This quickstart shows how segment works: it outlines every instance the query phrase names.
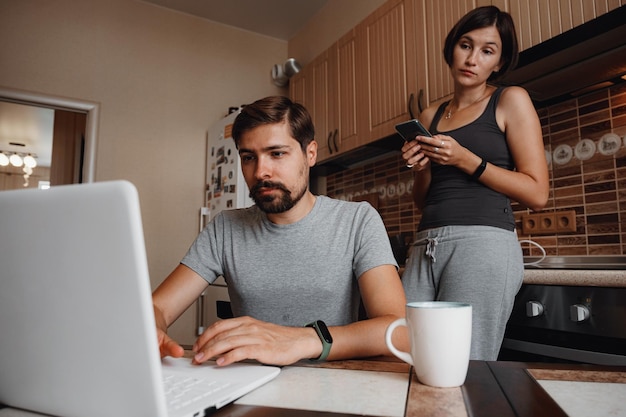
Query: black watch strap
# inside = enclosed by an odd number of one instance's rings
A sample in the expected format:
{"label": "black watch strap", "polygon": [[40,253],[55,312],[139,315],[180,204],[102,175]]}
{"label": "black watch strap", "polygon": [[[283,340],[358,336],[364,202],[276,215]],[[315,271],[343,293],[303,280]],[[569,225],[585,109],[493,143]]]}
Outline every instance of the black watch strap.
{"label": "black watch strap", "polygon": [[483,173],[485,171],[487,162],[483,159],[482,159],[480,164],[471,176],[472,180],[477,181],[479,178]]}
{"label": "black watch strap", "polygon": [[317,358],[311,358],[311,360],[316,361],[324,361],[328,357],[333,341],[332,337],[325,323],[321,320],[317,320],[313,322],[306,325],[305,327],[313,327],[315,330],[322,344],[322,351],[321,355]]}

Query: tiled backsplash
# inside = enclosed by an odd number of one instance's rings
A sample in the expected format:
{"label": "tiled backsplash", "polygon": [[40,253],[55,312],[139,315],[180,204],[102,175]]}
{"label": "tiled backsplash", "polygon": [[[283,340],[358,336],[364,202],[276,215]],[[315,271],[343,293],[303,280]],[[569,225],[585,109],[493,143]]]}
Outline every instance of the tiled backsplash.
{"label": "tiled backsplash", "polygon": [[[514,202],[513,206],[520,239],[531,239],[544,247],[548,255],[609,255],[626,254],[626,84],[622,84],[538,110],[542,125],[546,155],[549,160],[551,193],[544,212],[576,210],[576,232],[537,236],[521,234],[521,215],[531,212]],[[366,193],[377,192],[379,196],[378,208],[390,236],[401,235],[413,235],[420,220],[420,214],[411,200],[412,174],[404,165],[398,152],[358,167],[329,175],[326,179],[326,193],[330,196],[350,201]],[[523,244],[525,254],[538,255],[538,251],[533,245]]]}

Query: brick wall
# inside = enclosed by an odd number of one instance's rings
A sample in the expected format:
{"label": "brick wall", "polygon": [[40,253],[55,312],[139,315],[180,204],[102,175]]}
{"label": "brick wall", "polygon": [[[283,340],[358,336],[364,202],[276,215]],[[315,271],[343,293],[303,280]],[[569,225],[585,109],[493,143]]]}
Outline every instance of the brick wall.
{"label": "brick wall", "polygon": [[[626,84],[622,84],[538,110],[543,130],[545,148],[550,170],[550,197],[544,212],[576,210],[576,232],[547,235],[524,235],[521,231],[521,216],[531,212],[514,202],[513,206],[520,239],[532,239],[544,247],[548,255],[610,255],[626,253],[626,145]],[[368,193],[379,193],[378,209],[390,235],[413,235],[421,215],[411,201],[412,175],[405,167],[399,154],[395,153],[355,168],[330,175],[326,178],[326,192],[329,196],[347,200],[355,200]],[[530,245],[523,245],[525,254],[537,255],[537,249]]]}

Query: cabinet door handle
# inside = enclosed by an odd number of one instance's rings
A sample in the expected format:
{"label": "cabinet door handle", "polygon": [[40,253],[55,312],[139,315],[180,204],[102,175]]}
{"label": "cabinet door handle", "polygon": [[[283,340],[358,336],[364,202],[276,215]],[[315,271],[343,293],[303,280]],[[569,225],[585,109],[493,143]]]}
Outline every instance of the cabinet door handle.
{"label": "cabinet door handle", "polygon": [[335,129],[334,131],[333,138],[333,142],[335,149],[336,152],[339,152],[339,148],[337,143],[338,129]]}
{"label": "cabinet door handle", "polygon": [[331,143],[332,131],[330,131],[328,135],[327,142],[327,146],[329,149],[330,154],[334,153],[333,152],[333,149],[331,145]]}
{"label": "cabinet door handle", "polygon": [[414,94],[412,93],[411,92],[408,100],[407,107],[410,118],[411,119],[415,119],[415,117],[412,108],[412,103],[414,98]]}
{"label": "cabinet door handle", "polygon": [[423,110],[422,99],[423,101],[424,90],[422,89],[420,89],[417,102],[418,106],[419,113],[421,113]]}

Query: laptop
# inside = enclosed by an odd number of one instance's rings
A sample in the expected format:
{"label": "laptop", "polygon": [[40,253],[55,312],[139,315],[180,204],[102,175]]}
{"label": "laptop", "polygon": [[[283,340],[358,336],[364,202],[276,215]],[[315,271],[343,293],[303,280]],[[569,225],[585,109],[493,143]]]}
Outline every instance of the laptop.
{"label": "laptop", "polygon": [[[252,363],[240,363],[218,368],[215,364],[192,365],[189,359],[160,358],[157,342],[138,193],[131,183],[123,180],[53,187],[48,190],[29,189],[0,192],[0,404],[7,406],[58,416],[137,416],[155,417],[202,416],[233,401],[277,376],[281,368]],[[176,411],[168,410],[164,381],[185,374],[194,382],[215,379],[218,386],[229,385],[206,397],[201,405],[184,405]],[[211,390],[202,387],[195,396],[202,397]]]}

